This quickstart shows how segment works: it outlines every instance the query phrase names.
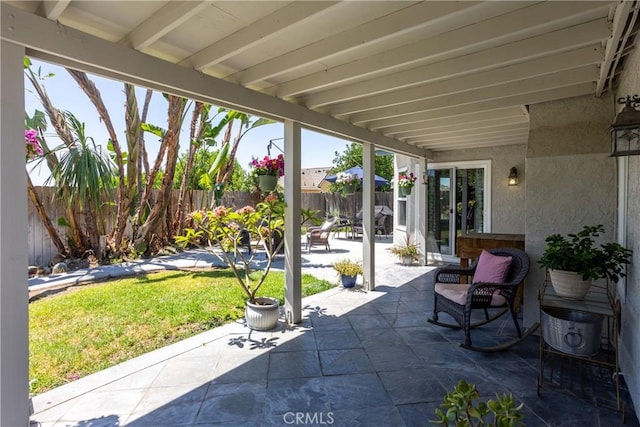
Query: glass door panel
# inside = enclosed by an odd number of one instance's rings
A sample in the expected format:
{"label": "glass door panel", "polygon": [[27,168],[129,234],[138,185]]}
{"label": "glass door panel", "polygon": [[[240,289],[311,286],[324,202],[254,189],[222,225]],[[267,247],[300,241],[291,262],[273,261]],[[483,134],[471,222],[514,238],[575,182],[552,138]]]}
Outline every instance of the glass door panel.
{"label": "glass door panel", "polygon": [[470,169],[456,169],[456,225],[455,223],[456,236],[466,233],[482,233],[484,230],[484,176],[485,172],[483,168],[474,168]]}
{"label": "glass door panel", "polygon": [[429,243],[434,244],[440,254],[445,255],[453,255],[453,245],[451,239],[452,234],[451,231],[452,197],[453,195],[451,190],[453,169],[436,169],[432,170],[428,170],[428,235]]}

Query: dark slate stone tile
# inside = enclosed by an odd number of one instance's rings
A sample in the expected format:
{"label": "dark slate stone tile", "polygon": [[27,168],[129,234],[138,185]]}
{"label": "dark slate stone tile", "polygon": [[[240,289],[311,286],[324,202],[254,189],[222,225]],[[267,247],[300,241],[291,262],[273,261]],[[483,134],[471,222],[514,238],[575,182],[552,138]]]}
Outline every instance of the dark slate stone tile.
{"label": "dark slate stone tile", "polygon": [[411,312],[397,312],[395,313],[383,313],[383,315],[387,321],[391,326],[395,328],[408,327],[423,326],[427,324],[427,316],[421,313]]}
{"label": "dark slate stone tile", "polygon": [[267,386],[266,405],[266,414],[281,415],[290,412],[327,412],[330,408],[328,398],[323,378],[318,377],[311,378],[300,378],[280,380],[271,380]]}
{"label": "dark slate stone tile", "polygon": [[412,403],[420,403],[438,401],[442,399],[446,393],[445,389],[443,388],[430,372],[429,368],[425,369],[405,369],[397,371],[380,372],[379,376],[392,401],[397,405]]}
{"label": "dark slate stone tile", "polygon": [[[202,404],[195,423],[210,423],[235,422],[239,424],[252,422],[258,424],[262,419],[264,411],[266,391],[266,385],[247,383],[240,385],[233,385],[236,387],[226,387],[228,393],[218,394],[208,394]],[[230,385],[222,385],[223,388]]]}
{"label": "dark slate stone tile", "polygon": [[390,326],[388,322],[385,319],[382,314],[359,314],[355,315],[349,314],[347,316],[354,330],[359,331],[359,330],[368,329],[389,328]]}
{"label": "dark slate stone tile", "polygon": [[232,360],[224,361],[216,368],[216,372],[214,378],[213,383],[228,383],[259,382],[263,383],[266,382],[268,369],[268,355],[262,355],[246,361],[240,365],[230,370],[226,367],[230,364],[236,363]]}
{"label": "dark slate stone tile", "polygon": [[270,353],[269,357],[269,367],[268,376],[269,380],[274,379],[312,377],[321,376],[320,364],[317,351],[300,351],[296,352]]}
{"label": "dark slate stone tile", "polygon": [[340,375],[324,377],[326,387],[331,405],[331,409],[335,411],[346,409],[374,408],[382,406],[388,406],[392,404],[391,400],[377,375],[373,374],[353,374],[351,375]]}
{"label": "dark slate stone tile", "polygon": [[363,410],[350,409],[338,410],[332,413],[333,426],[355,427],[388,426],[400,427],[405,425],[396,407],[391,406],[385,406],[370,408]]}
{"label": "dark slate stone tile", "polygon": [[561,390],[548,388],[542,388],[540,396],[535,393],[518,397],[530,410],[550,426],[574,427],[585,426],[599,426],[598,415],[598,408],[591,403],[585,401],[565,390]]}
{"label": "dark slate stone tile", "polygon": [[319,351],[322,371],[323,375],[335,375],[361,373],[374,372],[374,369],[367,355],[363,349],[345,349],[343,350],[327,350]]}
{"label": "dark slate stone tile", "polygon": [[425,426],[434,424],[431,421],[437,420],[435,413],[435,409],[439,407],[442,400],[441,398],[437,401],[411,404],[405,404],[396,406],[406,426],[412,427],[413,426]]}
{"label": "dark slate stone tile", "polygon": [[406,344],[413,346],[414,345],[430,345],[440,343],[449,343],[439,332],[435,331],[431,325],[427,324],[425,319],[423,319],[423,324],[418,326],[402,327],[396,327],[395,329],[398,334],[402,337]]}
{"label": "dark slate stone tile", "polygon": [[348,329],[350,330],[320,331],[316,331],[315,336],[317,348],[320,350],[341,349],[356,348],[360,348],[360,341],[354,330]]}
{"label": "dark slate stone tile", "polygon": [[404,341],[400,335],[398,335],[394,329],[387,325],[387,327],[368,329],[354,329],[360,341],[361,345],[364,347],[372,345],[379,345],[383,344],[388,346],[403,345]]}
{"label": "dark slate stone tile", "polygon": [[435,365],[430,367],[430,372],[447,391],[451,391],[461,379],[471,384],[475,384],[479,392],[481,397],[494,397],[496,393],[503,393],[508,392],[504,384],[500,383],[490,375],[492,366],[487,365],[488,369],[469,363],[452,363],[448,365]]}
{"label": "dark slate stone tile", "polygon": [[365,350],[372,364],[377,372],[386,371],[392,371],[401,369],[418,368],[426,367],[428,365],[415,354],[409,346],[401,344],[390,346],[385,343],[366,345]]}
{"label": "dark slate stone tile", "polygon": [[469,364],[473,362],[467,357],[468,350],[461,349],[458,344],[447,341],[436,341],[431,343],[426,342],[421,344],[413,344],[411,347],[416,355],[429,366],[436,365]]}
{"label": "dark slate stone tile", "polygon": [[376,307],[372,304],[366,304],[355,308],[347,313],[348,317],[352,316],[361,315],[376,315],[380,314]]}
{"label": "dark slate stone tile", "polygon": [[379,313],[384,314],[396,313],[400,312],[400,303],[397,301],[383,302],[379,302],[377,300],[371,304],[375,306]]}
{"label": "dark slate stone tile", "polygon": [[[175,426],[183,424],[187,424],[195,422],[200,407],[207,391],[208,386],[206,385],[192,390],[186,393],[175,396],[168,388],[152,389],[149,390],[145,399],[136,407],[136,412],[146,412],[143,416],[133,421],[127,423],[128,426],[137,427],[150,426]],[[149,405],[157,405],[158,400],[167,402],[164,404],[148,412]],[[182,389],[177,392],[182,393]]]}
{"label": "dark slate stone tile", "polygon": [[351,323],[349,321],[346,316],[340,316],[324,315],[317,317],[311,317],[311,322],[316,330],[320,330],[324,331],[331,330],[339,330],[352,329]]}
{"label": "dark slate stone tile", "polygon": [[519,361],[509,362],[503,361],[492,366],[490,373],[491,377],[502,384],[510,392],[514,394],[525,394],[535,392],[537,388],[538,371],[530,366],[526,365]]}

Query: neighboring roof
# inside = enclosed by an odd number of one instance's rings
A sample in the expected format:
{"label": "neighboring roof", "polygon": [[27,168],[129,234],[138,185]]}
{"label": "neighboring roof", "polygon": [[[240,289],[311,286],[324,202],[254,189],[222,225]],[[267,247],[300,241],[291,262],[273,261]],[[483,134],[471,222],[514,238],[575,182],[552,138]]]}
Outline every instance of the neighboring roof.
{"label": "neighboring roof", "polygon": [[322,182],[332,167],[330,166],[328,167],[321,167],[303,168],[301,171],[301,188],[319,188]]}

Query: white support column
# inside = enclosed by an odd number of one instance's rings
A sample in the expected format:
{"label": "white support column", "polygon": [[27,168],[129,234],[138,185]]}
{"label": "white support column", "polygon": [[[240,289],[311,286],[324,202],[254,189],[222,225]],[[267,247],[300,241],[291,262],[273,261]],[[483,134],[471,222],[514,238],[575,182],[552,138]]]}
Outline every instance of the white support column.
{"label": "white support column", "polygon": [[375,290],[375,282],[374,278],[375,272],[375,211],[375,180],[374,176],[375,168],[375,146],[372,144],[363,144],[363,180],[362,205],[363,245],[363,277],[365,290]]}
{"label": "white support column", "polygon": [[301,196],[301,123],[285,120],[285,137],[284,141],[285,161],[284,189],[286,206],[285,213],[285,312],[286,320],[289,324],[300,323],[302,316],[301,293]]}
{"label": "white support column", "polygon": [[28,386],[29,379],[28,366],[29,355],[28,346],[27,227],[26,215],[27,211],[27,199],[24,133],[24,89],[23,62],[26,51],[23,47],[2,41],[0,47],[0,159],[0,426],[25,426],[29,425]]}
{"label": "white support column", "polygon": [[428,200],[428,186],[425,179],[427,175],[428,164],[426,158],[419,159],[419,166],[417,171],[418,177],[416,192],[416,201],[417,205],[416,210],[416,227],[417,241],[421,248],[421,251],[424,256],[422,260],[423,266],[428,264],[427,254],[428,220],[427,216],[428,214],[427,204]]}

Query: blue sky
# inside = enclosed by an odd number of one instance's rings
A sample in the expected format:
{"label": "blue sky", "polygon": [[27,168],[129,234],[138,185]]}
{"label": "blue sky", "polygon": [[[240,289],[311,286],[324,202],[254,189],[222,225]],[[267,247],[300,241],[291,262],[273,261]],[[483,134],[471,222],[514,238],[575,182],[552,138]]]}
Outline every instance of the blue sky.
{"label": "blue sky", "polygon": [[[64,111],[70,111],[86,124],[86,134],[94,139],[98,145],[105,146],[108,138],[106,130],[93,105],[68,73],[61,67],[32,59],[32,69],[37,70],[40,66],[42,76],[50,72],[55,75],[45,80],[44,85],[49,96],[55,106]],[[347,141],[307,130],[303,130],[302,139],[302,168],[331,166],[336,151],[343,152],[348,144]],[[269,140],[283,137],[283,123],[277,123],[256,128],[247,133],[241,141],[237,156],[239,163],[247,170],[252,157],[262,157],[267,154]],[[100,91],[122,145],[125,145],[124,128],[124,100],[123,83],[93,75],[89,75]],[[161,93],[155,92],[152,99],[147,121],[166,129],[167,111],[167,104]],[[26,78],[25,107],[27,114],[32,117],[35,109],[44,110]],[[150,155],[150,163],[155,157],[160,143],[155,136],[146,134],[146,145]],[[186,151],[188,141],[189,123],[190,115],[187,115],[181,136],[181,153]],[[35,185],[41,185],[47,178],[45,165],[40,169],[31,173]],[[55,133],[51,128],[47,133],[48,144],[53,147],[60,142],[53,136]],[[137,88],[139,106],[144,102],[145,88]],[[283,140],[273,141],[277,147],[283,148]],[[277,149],[272,149],[271,155],[280,153]]]}

